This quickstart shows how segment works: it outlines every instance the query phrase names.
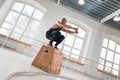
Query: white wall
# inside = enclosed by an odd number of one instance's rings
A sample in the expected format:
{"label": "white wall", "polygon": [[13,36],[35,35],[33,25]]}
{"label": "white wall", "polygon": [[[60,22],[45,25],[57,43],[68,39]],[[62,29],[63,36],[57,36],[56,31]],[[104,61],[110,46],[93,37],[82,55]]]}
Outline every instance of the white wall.
{"label": "white wall", "polygon": [[5,0],[0,0],[0,9],[3,4],[4,4]]}

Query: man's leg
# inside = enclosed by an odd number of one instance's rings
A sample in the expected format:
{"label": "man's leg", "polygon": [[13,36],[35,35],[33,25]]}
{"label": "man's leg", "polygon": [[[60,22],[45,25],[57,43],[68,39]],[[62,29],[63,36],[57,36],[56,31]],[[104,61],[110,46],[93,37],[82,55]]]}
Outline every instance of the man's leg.
{"label": "man's leg", "polygon": [[50,46],[54,46],[52,45],[53,41],[51,40],[48,45]]}
{"label": "man's leg", "polygon": [[55,34],[52,34],[51,38],[48,40],[50,40],[49,45],[52,46],[54,46],[51,44],[61,36],[61,33],[59,32]]}
{"label": "man's leg", "polygon": [[65,38],[64,35],[61,35],[58,39],[54,40],[56,41],[55,48],[57,48],[57,47],[64,39]]}

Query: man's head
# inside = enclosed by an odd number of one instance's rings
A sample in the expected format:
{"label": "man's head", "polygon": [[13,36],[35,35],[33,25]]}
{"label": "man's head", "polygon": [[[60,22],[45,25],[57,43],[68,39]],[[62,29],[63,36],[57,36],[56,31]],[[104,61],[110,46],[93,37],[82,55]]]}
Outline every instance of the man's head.
{"label": "man's head", "polygon": [[61,22],[62,20],[62,24],[66,24],[67,21],[66,18],[62,18]]}

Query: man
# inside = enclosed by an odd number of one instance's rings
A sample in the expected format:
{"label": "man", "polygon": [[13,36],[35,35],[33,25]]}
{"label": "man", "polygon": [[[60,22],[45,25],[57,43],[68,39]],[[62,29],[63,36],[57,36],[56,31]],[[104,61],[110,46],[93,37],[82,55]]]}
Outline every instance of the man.
{"label": "man", "polygon": [[[62,19],[63,20],[59,21],[52,26],[46,33],[46,38],[50,40],[49,44],[47,45],[53,46],[52,42],[53,43],[55,40],[56,44],[54,46],[57,50],[57,47],[64,39],[65,38],[64,35],[62,35],[60,31],[61,31],[71,34],[75,34],[73,33],[77,34],[78,32],[78,28],[75,28],[70,26],[65,23],[67,22],[66,18],[62,18]],[[73,30],[68,30],[71,29]]]}

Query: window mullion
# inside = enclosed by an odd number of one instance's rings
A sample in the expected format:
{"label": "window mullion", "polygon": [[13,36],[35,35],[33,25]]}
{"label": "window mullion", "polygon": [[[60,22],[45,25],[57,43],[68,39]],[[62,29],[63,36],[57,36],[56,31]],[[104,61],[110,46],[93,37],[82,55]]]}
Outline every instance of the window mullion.
{"label": "window mullion", "polygon": [[32,17],[35,10],[35,8],[32,14],[30,18],[29,16],[29,20],[26,26],[26,27],[21,35],[19,39],[21,40],[21,39],[24,35],[25,31],[27,31],[27,27],[28,28],[31,21],[32,21],[31,17]]}
{"label": "window mullion", "polygon": [[30,19],[25,27],[26,27],[21,34],[22,35],[18,38],[21,40],[21,39],[24,35],[25,31],[27,30],[28,26],[31,21],[31,19]]}
{"label": "window mullion", "polygon": [[13,24],[8,21],[4,21],[9,24],[13,25],[15,24]]}
{"label": "window mullion", "polygon": [[85,38],[81,38],[81,40],[83,40],[82,48],[81,49],[80,53],[80,57],[83,56],[83,49],[85,45],[85,40],[86,42]]}
{"label": "window mullion", "polygon": [[106,53],[104,61],[104,65],[103,70],[105,70],[105,69],[106,65],[105,67],[106,63],[107,59],[106,61],[108,51],[109,39],[108,42],[106,49]]}
{"label": "window mullion", "polygon": [[[41,21],[39,20],[34,18],[23,13],[22,14],[23,9],[21,12],[21,14],[22,15],[23,15],[27,17],[35,20],[39,22]],[[15,13],[20,13],[20,12],[17,11],[12,9],[12,11],[17,12]],[[33,12],[34,14],[35,10],[35,8]],[[32,15],[33,15],[33,14],[32,13]]]}
{"label": "window mullion", "polygon": [[113,67],[115,56],[115,51],[117,47],[117,44],[115,44],[115,48],[114,53],[112,65],[112,70],[113,72]]}
{"label": "window mullion", "polygon": [[[71,48],[69,53],[71,54],[68,55],[69,59],[72,52],[72,50],[71,46],[67,45],[68,46]],[[64,37],[67,37],[67,33],[66,36]],[[65,42],[65,41],[64,40],[64,42]],[[64,43],[64,45],[65,45],[65,44]]]}
{"label": "window mullion", "polygon": [[72,53],[72,49],[74,48],[75,41],[76,39],[76,35],[72,45],[70,53],[71,53],[71,54],[69,55],[70,57]]}
{"label": "window mullion", "polygon": [[[61,50],[63,50],[63,46],[65,46],[64,42],[65,44],[65,40],[64,40],[62,45]],[[65,38],[67,35],[68,34],[65,34]]]}
{"label": "window mullion", "polygon": [[24,6],[19,14],[19,15],[14,25],[14,26],[8,36],[12,36],[11,35],[16,27],[16,25],[18,21],[18,20],[20,17],[23,10],[25,6],[24,4]]}

